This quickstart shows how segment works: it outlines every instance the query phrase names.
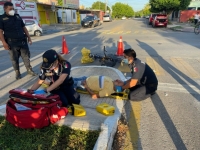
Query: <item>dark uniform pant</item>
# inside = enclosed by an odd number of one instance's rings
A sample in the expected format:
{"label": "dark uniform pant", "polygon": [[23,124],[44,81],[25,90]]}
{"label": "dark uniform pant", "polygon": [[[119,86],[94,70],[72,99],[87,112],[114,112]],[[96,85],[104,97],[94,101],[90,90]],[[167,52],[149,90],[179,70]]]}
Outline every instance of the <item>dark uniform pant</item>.
{"label": "dark uniform pant", "polygon": [[51,93],[59,95],[60,99],[62,102],[63,106],[66,106],[74,104],[79,104],[80,102],[80,95],[75,91],[73,86],[64,86],[66,87],[62,87],[57,90],[55,90],[51,91]]}
{"label": "dark uniform pant", "polygon": [[152,95],[152,93],[154,93],[157,89],[157,85],[159,84],[153,84],[151,85],[137,85],[134,87],[130,89],[129,97],[127,97],[131,100],[142,100],[146,99]]}
{"label": "dark uniform pant", "polygon": [[198,22],[198,19],[194,19],[195,26]]}
{"label": "dark uniform pant", "polygon": [[21,56],[23,61],[26,68],[29,69],[31,68],[30,61],[30,53],[27,41],[26,39],[22,40],[19,40],[15,41],[7,40],[7,42],[10,47],[9,53],[11,61],[12,61],[13,68],[16,70],[19,70],[19,57]]}

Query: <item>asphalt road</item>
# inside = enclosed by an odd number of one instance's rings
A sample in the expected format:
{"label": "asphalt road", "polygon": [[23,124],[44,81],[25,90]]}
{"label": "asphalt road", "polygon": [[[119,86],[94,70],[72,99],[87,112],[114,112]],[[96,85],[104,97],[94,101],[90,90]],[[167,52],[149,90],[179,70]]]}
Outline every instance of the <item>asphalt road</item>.
{"label": "asphalt road", "polygon": [[[132,47],[137,52],[137,57],[148,63],[154,69],[159,81],[159,87],[157,92],[153,97],[143,101],[135,102],[129,102],[125,108],[125,114],[129,122],[129,137],[125,143],[125,149],[164,150],[175,149],[186,150],[198,150],[200,147],[200,70],[200,49],[199,36],[192,33],[175,32],[165,28],[153,28],[147,24],[145,19],[135,19],[133,20],[122,20],[105,23],[98,27],[68,32],[62,32],[45,35],[41,37],[33,37],[33,45],[30,46],[31,54],[31,62],[34,70],[38,72],[42,60],[41,56],[43,52],[51,48],[61,52],[62,36],[65,36],[70,53],[64,57],[72,63],[72,66],[77,66],[84,65],[80,63],[81,55],[81,49],[85,47],[91,50],[92,53],[101,53],[105,45],[108,53],[115,54],[117,49],[117,42],[122,35],[125,49]],[[20,87],[28,88],[36,79],[26,75],[26,71],[22,62],[21,65],[21,71],[24,78],[15,82],[14,74],[8,54],[1,46],[0,51],[0,104],[4,104],[8,96],[8,92],[11,88]],[[128,77],[130,74],[128,69],[122,70]],[[94,63],[85,65],[100,65],[98,61]],[[122,69],[118,63],[114,68]]]}

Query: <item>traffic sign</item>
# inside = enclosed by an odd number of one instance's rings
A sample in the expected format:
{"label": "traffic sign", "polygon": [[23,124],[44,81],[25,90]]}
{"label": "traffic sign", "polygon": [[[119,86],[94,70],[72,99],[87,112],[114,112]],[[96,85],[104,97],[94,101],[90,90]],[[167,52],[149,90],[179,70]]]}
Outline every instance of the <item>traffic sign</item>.
{"label": "traffic sign", "polygon": [[26,8],[26,5],[24,1],[21,1],[20,6],[23,10]]}

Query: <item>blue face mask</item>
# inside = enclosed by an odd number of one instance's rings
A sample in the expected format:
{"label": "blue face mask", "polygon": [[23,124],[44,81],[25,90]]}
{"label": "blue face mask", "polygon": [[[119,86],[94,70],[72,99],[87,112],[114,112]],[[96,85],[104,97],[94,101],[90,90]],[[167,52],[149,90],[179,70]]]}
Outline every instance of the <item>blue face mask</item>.
{"label": "blue face mask", "polygon": [[123,61],[125,64],[129,64],[129,63],[128,59],[123,59]]}
{"label": "blue face mask", "polygon": [[116,92],[122,92],[122,87],[120,86],[115,86]]}

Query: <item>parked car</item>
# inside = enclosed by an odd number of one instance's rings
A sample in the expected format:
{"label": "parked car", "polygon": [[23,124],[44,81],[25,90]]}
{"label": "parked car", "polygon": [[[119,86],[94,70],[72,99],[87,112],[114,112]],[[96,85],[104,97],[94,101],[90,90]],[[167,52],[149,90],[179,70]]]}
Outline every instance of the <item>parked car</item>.
{"label": "parked car", "polygon": [[149,15],[148,15],[144,18],[149,19]]}
{"label": "parked car", "polygon": [[87,15],[81,22],[82,27],[94,27],[100,25],[100,19],[95,15]]}
{"label": "parked car", "polygon": [[112,20],[111,16],[108,14],[107,14],[103,16],[103,22],[111,22]]}
{"label": "parked car", "polygon": [[124,16],[123,15],[122,20],[125,20],[127,18]]}
{"label": "parked car", "polygon": [[23,19],[23,20],[28,31],[30,35],[39,36],[41,36],[43,33],[43,31],[40,25],[37,21],[38,20],[32,19]]}
{"label": "parked car", "polygon": [[166,27],[167,27],[168,20],[167,19],[167,15],[161,14],[157,14],[154,19],[152,23],[152,26],[155,27],[161,26]]}
{"label": "parked car", "polygon": [[158,13],[152,13],[151,15],[150,13],[149,19],[149,23],[147,24],[152,25],[152,21],[153,21],[155,17]]}

